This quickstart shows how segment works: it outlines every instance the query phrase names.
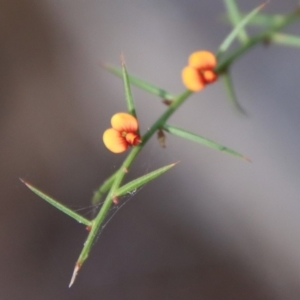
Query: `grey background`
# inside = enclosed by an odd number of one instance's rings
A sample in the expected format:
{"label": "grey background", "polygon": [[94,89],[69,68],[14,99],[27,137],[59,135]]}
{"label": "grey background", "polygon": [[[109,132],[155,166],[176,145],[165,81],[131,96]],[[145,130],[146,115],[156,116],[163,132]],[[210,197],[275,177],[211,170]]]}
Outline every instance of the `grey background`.
{"label": "grey background", "polygon": [[[153,138],[133,165],[129,176],[133,178],[161,166],[180,160],[180,164],[161,178],[145,186],[116,215],[102,233],[72,288],[67,288],[75,262],[79,254],[86,235],[84,228],[37,197],[19,182],[18,177],[26,179],[65,204],[75,208],[88,207],[93,190],[118,167],[126,155],[113,155],[104,148],[101,137],[113,113],[125,110],[122,82],[101,68],[101,62],[119,63],[119,54],[124,53],[129,71],[177,94],[183,89],[179,74],[190,52],[199,49],[216,50],[230,29],[219,18],[224,9],[222,1],[94,0],[33,1],[3,0],[0,4],[0,188],[0,261],[0,299],[211,299],[300,299],[300,262],[299,135],[299,49],[279,47],[257,47],[235,63],[232,70],[236,91],[241,103],[248,113],[247,117],[236,114],[228,104],[222,84],[218,83],[195,95],[171,118],[170,123],[201,134],[248,155],[253,160],[251,164],[219,152],[169,136],[166,149],[161,149]],[[138,89],[133,89],[143,133],[165,108],[157,99]],[[288,12],[295,8],[297,1],[274,0],[267,5],[264,12],[277,13]],[[238,1],[242,10],[249,11],[261,1]],[[299,34],[299,23],[289,27],[289,32]]]}

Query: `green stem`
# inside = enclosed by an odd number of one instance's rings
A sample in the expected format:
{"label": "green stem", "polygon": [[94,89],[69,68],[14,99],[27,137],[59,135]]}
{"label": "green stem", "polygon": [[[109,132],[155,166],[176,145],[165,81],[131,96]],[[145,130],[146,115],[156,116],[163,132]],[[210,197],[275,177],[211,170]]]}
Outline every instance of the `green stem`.
{"label": "green stem", "polygon": [[[140,144],[132,149],[118,171],[117,171],[107,179],[94,195],[93,199],[98,199],[99,195],[101,196],[103,192],[109,191],[101,208],[97,215],[91,222],[91,229],[76,264],[71,281],[70,286],[72,285],[80,268],[88,256],[95,239],[96,238],[108,212],[113,203],[113,200],[116,192],[120,186],[123,179],[126,173],[125,169],[128,169],[142,148],[155,133],[158,129],[162,128],[168,119],[184,102],[193,92],[187,90],[177,96],[169,107],[144,135]],[[217,73],[221,73],[227,70],[233,61],[243,54],[245,52],[257,44],[271,37],[273,33],[283,28],[295,20],[299,17],[299,12],[297,11],[286,16],[283,20],[266,31],[255,36],[250,39],[231,54],[224,60],[219,63],[215,70]]]}
{"label": "green stem", "polygon": [[152,126],[146,133],[142,138],[142,142],[141,146],[143,146],[152,136],[155,132],[165,124],[168,119],[177,109],[193,92],[188,90],[187,90],[183,92],[183,93],[176,97],[172,103],[165,112]]}
{"label": "green stem", "polygon": [[[139,145],[133,148],[133,150],[138,148],[138,149],[142,148],[155,132],[164,125],[167,120],[182,103],[183,102],[192,94],[192,92],[188,90],[186,90],[181,94],[177,97],[174,100],[165,112],[152,126],[146,133],[142,138],[142,143]],[[94,195],[91,201],[95,205],[100,199],[103,194],[107,192],[112,185],[114,181],[115,178],[120,171],[124,172],[124,166],[122,169],[122,167],[118,170],[107,179],[98,189],[94,194]],[[128,156],[130,156],[131,152],[130,153]]]}
{"label": "green stem", "polygon": [[171,105],[168,108],[162,115],[151,127],[145,134],[142,138],[142,143],[132,149],[117,172],[110,177],[107,181],[113,181],[109,192],[98,214],[94,220],[92,220],[92,227],[90,232],[85,243],[76,265],[78,270],[87,258],[95,239],[97,236],[100,228],[110,208],[113,203],[112,201],[115,192],[119,187],[125,175],[126,174],[124,170],[128,169],[137,155],[142,149],[143,147],[156,131],[163,126],[168,119],[177,109],[193,92],[187,90],[175,98]]}
{"label": "green stem", "polygon": [[[124,170],[129,168],[135,158],[142,148],[159,128],[163,126],[168,119],[177,109],[192,93],[191,91],[187,90],[183,92],[183,93],[176,97],[172,103],[165,112],[151,127],[142,138],[142,143],[139,145],[133,148],[123,163],[120,169],[107,179],[94,195],[93,202],[99,199],[100,196],[110,188],[110,190],[97,216],[92,222],[92,228],[89,234],[83,249],[79,257],[78,262],[81,265],[87,258],[94,240],[105,217],[112,204],[113,194],[119,187],[125,175]],[[273,33],[280,30],[299,18],[299,12],[295,11],[287,16],[280,22],[272,26],[268,30],[250,38],[246,43],[242,45],[216,67],[216,72],[221,73],[225,71],[230,65],[235,60],[244,53],[257,44],[271,37]]]}
{"label": "green stem", "polygon": [[112,184],[114,179],[118,172],[118,170],[114,172],[109,178],[105,180],[97,190],[98,191],[95,191],[91,201],[92,204],[97,204],[100,200],[103,195],[109,190]]}
{"label": "green stem", "polygon": [[298,10],[294,12],[289,14],[280,22],[272,26],[267,30],[252,37],[244,44],[242,45],[231,54],[224,60],[219,63],[215,70],[217,73],[221,73],[225,71],[231,64],[234,61],[244,53],[259,43],[268,40],[268,38],[271,38],[272,34],[282,29],[290,24],[294,21],[299,18],[300,14]]}

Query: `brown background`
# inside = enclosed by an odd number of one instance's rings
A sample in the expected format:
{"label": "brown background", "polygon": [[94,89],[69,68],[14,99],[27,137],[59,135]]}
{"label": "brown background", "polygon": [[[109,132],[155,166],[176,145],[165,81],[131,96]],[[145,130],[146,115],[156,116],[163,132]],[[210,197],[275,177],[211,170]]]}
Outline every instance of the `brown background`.
{"label": "brown background", "polygon": [[[160,149],[154,138],[132,166],[130,174],[132,178],[164,165],[180,160],[176,168],[143,188],[118,213],[104,230],[72,289],[67,288],[74,264],[79,254],[86,235],[84,228],[37,197],[19,182],[19,177],[27,180],[74,209],[88,207],[93,190],[118,167],[126,154],[117,156],[109,153],[102,144],[101,136],[114,112],[125,110],[125,104],[121,82],[100,67],[102,61],[118,64],[120,52],[124,53],[129,71],[177,94],[183,89],[179,74],[190,52],[203,48],[215,51],[231,28],[219,20],[224,9],[222,1],[94,0],[33,1],[3,0],[0,4],[0,258],[0,299],[16,300],[21,299],[123,299],[300,299],[300,262],[299,135],[299,49],[279,47],[257,47],[236,63],[232,71],[238,97],[248,113],[247,117],[235,114],[228,103],[222,84],[218,83],[193,97],[171,118],[170,123],[201,134],[248,155],[254,162],[250,164],[225,154],[168,135],[166,150]],[[157,99],[138,89],[133,89],[142,130],[146,130],[165,108]],[[278,13],[292,11],[298,2],[274,0],[265,8],[266,12]],[[243,11],[250,11],[261,1],[238,1]],[[290,32],[299,34],[299,24],[290,27]]]}

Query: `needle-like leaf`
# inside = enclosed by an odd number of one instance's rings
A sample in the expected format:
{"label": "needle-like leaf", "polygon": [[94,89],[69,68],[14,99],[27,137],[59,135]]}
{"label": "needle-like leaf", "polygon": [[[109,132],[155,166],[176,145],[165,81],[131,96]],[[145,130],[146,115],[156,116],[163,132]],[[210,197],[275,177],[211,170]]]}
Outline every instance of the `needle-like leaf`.
{"label": "needle-like leaf", "polygon": [[[176,97],[163,89],[158,87],[138,78],[133,76],[129,74],[128,76],[131,84],[132,84],[152,94],[161,98],[162,99],[172,100]],[[108,64],[104,64],[104,67],[112,73],[118,76],[118,77],[122,77],[122,72],[123,71],[118,68]]]}
{"label": "needle-like leaf", "polygon": [[20,179],[22,183],[24,183],[30,190],[43,199],[58,209],[71,217],[76,220],[80,223],[90,226],[91,225],[91,221],[83,217],[75,212],[64,205],[60,203],[56,200],[47,195],[36,188],[22,179]]}
{"label": "needle-like leaf", "polygon": [[[239,12],[238,7],[235,0],[224,0],[228,16],[228,18],[234,28],[241,20],[241,17]],[[244,43],[248,41],[248,36],[244,28],[241,28],[238,34],[238,37],[241,43]]]}
{"label": "needle-like leaf", "polygon": [[[284,15],[276,14],[268,14],[260,13],[256,15],[248,22],[248,25],[262,26],[267,27],[282,23],[284,21],[285,17]],[[243,18],[247,15],[243,13],[240,13],[240,17]],[[229,21],[229,20],[228,16],[225,16],[223,20]]]}
{"label": "needle-like leaf", "polygon": [[142,176],[124,185],[117,190],[115,195],[116,197],[124,195],[129,192],[136,190],[136,189],[152,180],[161,175],[176,165],[178,163],[174,163],[160,168]]}
{"label": "needle-like leaf", "polygon": [[172,134],[176,135],[180,137],[185,138],[190,140],[218,150],[221,151],[228,153],[241,158],[245,160],[250,161],[250,159],[243,155],[229,148],[203,137],[187,131],[177,127],[172,126],[165,124],[163,127],[164,130]]}
{"label": "needle-like leaf", "polygon": [[300,47],[300,37],[295,35],[278,33],[274,33],[276,34],[271,35],[270,40],[271,43],[275,43],[287,46],[294,47]]}
{"label": "needle-like leaf", "polygon": [[224,84],[228,97],[228,98],[232,105],[237,111],[246,115],[247,114],[240,104],[236,96],[233,86],[231,76],[228,70],[226,72],[222,73],[221,77],[223,80]]}
{"label": "needle-like leaf", "polygon": [[125,95],[127,106],[127,108],[128,112],[136,118],[136,111],[133,99],[130,85],[129,78],[126,67],[124,58],[125,57],[121,56],[122,70],[122,75],[124,87]]}
{"label": "needle-like leaf", "polygon": [[265,3],[256,8],[244,17],[236,26],[226,38],[220,46],[218,51],[217,52],[217,57],[221,57],[219,56],[226,51],[234,40],[239,34],[240,32],[258,12],[267,4]]}

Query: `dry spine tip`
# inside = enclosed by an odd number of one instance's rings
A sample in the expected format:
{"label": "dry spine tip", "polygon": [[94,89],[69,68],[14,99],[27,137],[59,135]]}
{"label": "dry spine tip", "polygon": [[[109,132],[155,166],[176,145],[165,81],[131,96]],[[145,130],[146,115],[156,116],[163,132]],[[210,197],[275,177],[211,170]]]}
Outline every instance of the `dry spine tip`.
{"label": "dry spine tip", "polygon": [[71,279],[69,286],[69,289],[74,283],[76,278],[81,267],[81,263],[77,262],[75,265],[75,266]]}

